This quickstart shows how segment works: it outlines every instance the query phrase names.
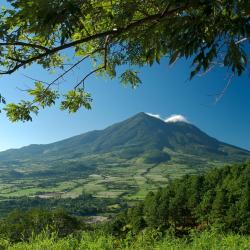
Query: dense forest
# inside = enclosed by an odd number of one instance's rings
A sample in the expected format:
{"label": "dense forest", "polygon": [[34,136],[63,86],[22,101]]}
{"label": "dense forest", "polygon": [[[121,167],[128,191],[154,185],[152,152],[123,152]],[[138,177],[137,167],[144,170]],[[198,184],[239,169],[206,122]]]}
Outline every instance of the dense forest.
{"label": "dense forest", "polygon": [[207,229],[211,227],[215,227],[227,232],[235,232],[243,234],[250,234],[250,163],[246,163],[241,165],[226,166],[222,168],[216,168],[203,175],[186,176],[181,179],[173,181],[168,187],[160,189],[156,193],[150,192],[142,203],[134,207],[127,210],[126,213],[120,215],[114,222],[114,233],[123,232],[129,230],[137,232],[147,227],[154,228],[161,230],[165,230],[170,229],[175,231],[177,235],[181,235],[185,234],[191,229]]}
{"label": "dense forest", "polygon": [[25,211],[19,210],[14,210],[2,219],[0,225],[0,236],[2,249],[34,249],[38,246],[48,249],[134,249],[195,249],[197,244],[203,247],[198,249],[219,249],[223,248],[230,249],[248,249],[250,245],[249,235],[250,231],[250,162],[244,164],[228,166],[211,170],[205,174],[196,176],[186,176],[181,179],[173,181],[168,187],[159,189],[156,193],[150,192],[144,200],[136,205],[110,218],[108,222],[97,224],[88,224],[81,217],[73,216],[61,209],[53,210],[46,210],[42,207]]}

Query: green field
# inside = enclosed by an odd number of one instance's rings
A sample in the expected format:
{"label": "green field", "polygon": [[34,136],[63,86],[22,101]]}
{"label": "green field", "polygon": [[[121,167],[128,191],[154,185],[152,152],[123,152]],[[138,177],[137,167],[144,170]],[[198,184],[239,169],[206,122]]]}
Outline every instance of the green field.
{"label": "green field", "polygon": [[172,157],[169,161],[157,164],[153,164],[145,163],[144,157],[139,157],[132,160],[128,160],[117,157],[109,153],[98,155],[82,157],[80,160],[65,160],[59,163],[49,162],[47,166],[43,163],[19,162],[10,166],[1,168],[0,183],[0,195],[1,199],[20,197],[23,196],[47,198],[55,197],[58,198],[74,198],[84,193],[91,194],[96,197],[103,198],[114,198],[121,197],[127,200],[135,200],[144,198],[149,191],[154,191],[161,187],[165,186],[173,179],[179,178],[187,174],[196,174],[204,171],[214,166],[219,166],[224,164],[222,162],[214,161],[207,163],[207,159],[205,158],[168,151],[166,152]]}

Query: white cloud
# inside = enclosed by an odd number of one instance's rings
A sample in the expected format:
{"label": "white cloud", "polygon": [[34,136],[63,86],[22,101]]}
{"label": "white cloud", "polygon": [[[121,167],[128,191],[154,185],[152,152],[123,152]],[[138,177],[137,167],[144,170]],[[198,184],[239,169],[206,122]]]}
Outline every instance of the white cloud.
{"label": "white cloud", "polygon": [[189,123],[189,122],[185,116],[178,114],[173,114],[168,117],[164,120],[159,114],[147,113],[146,114],[148,115],[155,118],[165,121],[166,123],[171,122],[184,122]]}
{"label": "white cloud", "polygon": [[182,115],[172,114],[174,115],[170,115],[172,116],[166,118],[165,121],[165,122],[169,123],[167,122],[184,122],[189,123],[187,119]]}
{"label": "white cloud", "polygon": [[160,115],[158,114],[146,113],[148,115],[156,118],[161,119]]}

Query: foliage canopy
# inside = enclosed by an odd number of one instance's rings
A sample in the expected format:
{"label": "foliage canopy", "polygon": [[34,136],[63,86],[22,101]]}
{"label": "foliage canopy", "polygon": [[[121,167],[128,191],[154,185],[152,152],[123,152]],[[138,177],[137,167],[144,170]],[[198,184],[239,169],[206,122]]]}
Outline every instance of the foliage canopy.
{"label": "foliage canopy", "polygon": [[[5,104],[5,99],[0,96],[0,101],[4,106],[11,121],[23,120],[22,121],[32,120],[32,113],[36,114],[40,108],[53,105],[58,98],[61,102],[61,109],[76,112],[80,107],[91,108],[91,99],[90,94],[85,92],[84,87],[85,81],[94,73],[104,74],[112,78],[117,77],[125,84],[129,84],[133,87],[137,87],[141,82],[138,76],[138,68],[148,64],[159,63],[163,57],[168,56],[170,65],[180,58],[191,58],[193,62],[190,78],[193,78],[196,74],[206,72],[216,66],[228,67],[233,75],[240,75],[247,69],[248,63],[247,44],[250,32],[250,2],[245,0],[238,1],[226,0],[184,0],[180,1],[172,0],[152,0],[148,1],[136,0],[27,0],[8,0],[12,7],[2,9],[0,16],[0,74],[11,74],[34,63],[41,65],[44,69],[63,68],[64,72],[53,81],[48,83],[36,81],[33,89],[27,90],[33,99],[29,101],[22,101],[17,104]],[[55,86],[59,81],[87,58],[93,62],[94,69],[82,77],[81,81],[72,84],[71,90],[60,97],[59,93],[55,90]],[[66,58],[65,50],[72,48],[72,58]],[[126,69],[117,76],[117,68],[124,64]],[[70,66],[65,62],[69,59],[73,59]]]}
{"label": "foliage canopy", "polygon": [[130,230],[136,234],[145,228],[157,228],[161,230],[171,230],[177,235],[185,235],[192,229],[204,230],[213,227],[225,232],[234,232],[242,234],[249,234],[250,230],[250,198],[249,194],[250,190],[249,178],[250,174],[250,163],[228,166],[221,168],[216,168],[203,175],[186,176],[181,179],[174,180],[168,187],[159,189],[157,193],[150,192],[143,202],[134,207],[130,208],[124,213],[116,217],[110,227],[113,234],[123,234]]}

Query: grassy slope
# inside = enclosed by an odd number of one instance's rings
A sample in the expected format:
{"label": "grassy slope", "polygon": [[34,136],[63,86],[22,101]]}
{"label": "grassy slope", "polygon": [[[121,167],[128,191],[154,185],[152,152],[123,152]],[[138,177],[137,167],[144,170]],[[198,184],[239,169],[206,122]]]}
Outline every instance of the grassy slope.
{"label": "grassy slope", "polygon": [[250,237],[230,234],[224,235],[212,232],[205,232],[199,235],[193,237],[188,241],[183,239],[179,239],[171,237],[165,237],[161,240],[157,241],[152,234],[152,232],[142,235],[138,235],[137,239],[132,241],[128,239],[120,240],[109,235],[84,232],[79,241],[75,238],[71,237],[59,239],[55,236],[50,237],[45,234],[37,237],[28,242],[23,242],[15,244],[11,244],[6,240],[0,238],[0,245],[1,249],[16,250],[40,250],[44,249],[49,250],[112,250],[116,249],[125,250],[179,250],[202,250],[208,249],[219,250],[223,249],[232,250],[241,250],[250,249]]}

